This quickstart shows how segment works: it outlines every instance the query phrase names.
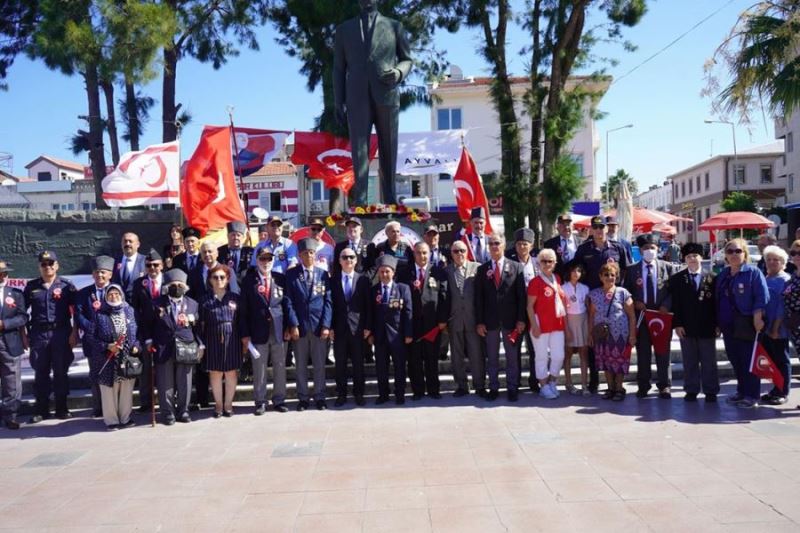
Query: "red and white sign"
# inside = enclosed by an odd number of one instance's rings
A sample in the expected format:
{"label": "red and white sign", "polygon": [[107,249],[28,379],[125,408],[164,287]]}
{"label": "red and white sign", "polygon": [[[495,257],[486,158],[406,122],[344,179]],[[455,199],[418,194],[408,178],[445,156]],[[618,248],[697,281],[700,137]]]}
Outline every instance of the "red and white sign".
{"label": "red and white sign", "polygon": [[176,141],[150,146],[141,151],[129,152],[123,155],[117,168],[102,180],[103,198],[110,207],[128,207],[146,205],[179,204],[179,143]]}

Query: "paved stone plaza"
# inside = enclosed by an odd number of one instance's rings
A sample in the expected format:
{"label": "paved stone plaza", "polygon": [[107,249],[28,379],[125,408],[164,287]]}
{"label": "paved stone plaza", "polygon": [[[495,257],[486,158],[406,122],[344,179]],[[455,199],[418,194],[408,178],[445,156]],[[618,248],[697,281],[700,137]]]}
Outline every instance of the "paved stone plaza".
{"label": "paved stone plaza", "polygon": [[[723,404],[686,404],[677,393],[672,402],[653,398],[638,401],[632,393],[621,403],[567,396],[548,402],[526,393],[515,406],[502,401],[489,404],[477,398],[409,401],[405,407],[347,409],[252,416],[250,405],[239,404],[234,418],[214,420],[206,410],[191,425],[141,426],[108,434],[101,421],[87,418],[87,410],[68,422],[48,421],[15,432],[0,430],[0,466],[3,483],[0,528],[24,531],[231,531],[341,533],[353,531],[455,532],[534,531],[800,531],[800,421],[794,401],[779,409],[738,410]],[[722,394],[731,392],[732,382],[726,382]]]}

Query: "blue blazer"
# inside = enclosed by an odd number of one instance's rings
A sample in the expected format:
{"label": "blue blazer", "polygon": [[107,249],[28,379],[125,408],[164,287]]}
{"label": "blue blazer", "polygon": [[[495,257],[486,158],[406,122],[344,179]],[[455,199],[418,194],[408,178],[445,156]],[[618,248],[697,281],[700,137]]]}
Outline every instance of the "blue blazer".
{"label": "blue blazer", "polygon": [[282,342],[284,330],[289,327],[298,327],[298,322],[285,289],[285,278],[281,273],[271,272],[272,280],[269,297],[259,292],[260,277],[256,270],[252,269],[247,272],[242,282],[241,293],[241,302],[242,308],[240,324],[240,337],[249,337],[253,344],[267,344],[273,332],[275,342]]}
{"label": "blue blazer", "polygon": [[329,274],[319,267],[313,267],[313,275],[314,279],[310,290],[304,279],[304,267],[299,265],[289,270],[286,275],[286,291],[288,295],[298,323],[300,336],[303,337],[309,333],[319,336],[322,329],[330,329],[332,322],[332,304]]}
{"label": "blue blazer", "polygon": [[737,311],[743,315],[751,316],[758,310],[765,311],[769,300],[769,292],[765,277],[755,265],[744,264],[736,276],[731,276],[731,268],[726,266],[717,277],[716,289],[717,305],[721,302],[721,293],[729,285]]}
{"label": "blue blazer", "polygon": [[122,287],[125,292],[126,302],[130,303],[133,291],[133,285],[135,280],[145,275],[146,274],[145,261],[145,256],[139,253],[137,253],[135,258],[133,270],[127,284],[123,282],[122,274],[123,262],[123,257],[121,256],[116,259],[115,267],[112,276],[111,283],[118,284]]}
{"label": "blue blazer", "polygon": [[0,333],[12,357],[19,357],[24,351],[22,336],[22,331],[28,320],[28,316],[23,294],[18,288],[6,287],[0,290],[0,319],[3,323],[3,329]]}
{"label": "blue blazer", "polygon": [[382,295],[383,285],[379,283],[373,286],[371,290],[369,321],[369,329],[377,343],[398,344],[404,344],[404,338],[413,337],[412,318],[412,297],[410,287],[403,283],[393,282],[388,302],[383,301]]}

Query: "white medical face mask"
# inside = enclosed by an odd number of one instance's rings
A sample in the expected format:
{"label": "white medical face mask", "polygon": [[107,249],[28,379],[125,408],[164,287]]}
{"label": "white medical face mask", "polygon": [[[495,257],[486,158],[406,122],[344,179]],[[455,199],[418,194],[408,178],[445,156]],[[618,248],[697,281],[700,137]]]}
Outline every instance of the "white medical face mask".
{"label": "white medical face mask", "polygon": [[647,262],[651,262],[656,259],[656,251],[652,249],[648,249],[643,251],[642,252],[642,256],[646,263]]}

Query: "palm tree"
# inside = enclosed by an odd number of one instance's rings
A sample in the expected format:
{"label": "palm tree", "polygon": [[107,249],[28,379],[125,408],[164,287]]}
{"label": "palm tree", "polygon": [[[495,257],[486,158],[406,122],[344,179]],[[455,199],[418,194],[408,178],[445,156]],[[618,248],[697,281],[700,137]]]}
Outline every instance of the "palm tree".
{"label": "palm tree", "polygon": [[622,182],[626,182],[631,196],[635,196],[638,192],[638,185],[635,179],[622,169],[618,169],[615,174],[614,174],[608,178],[608,182],[601,184],[601,190],[602,198],[611,200],[614,208],[617,208],[617,193]]}
{"label": "palm tree", "polygon": [[[732,82],[720,92],[717,98],[719,106],[726,112],[739,112],[743,117],[747,117],[749,108],[760,105],[764,99],[771,112],[779,116],[788,116],[800,107],[800,56],[798,52],[798,36],[800,32],[800,0],[772,0],[760,2],[742,14],[731,34],[715,53],[715,57],[722,57],[729,71]],[[730,49],[738,45],[736,50]]]}

